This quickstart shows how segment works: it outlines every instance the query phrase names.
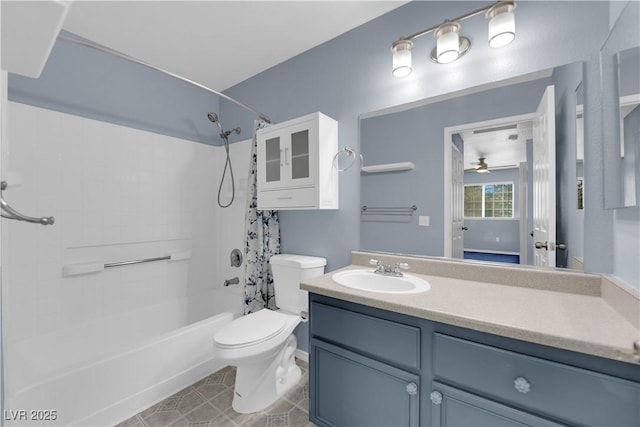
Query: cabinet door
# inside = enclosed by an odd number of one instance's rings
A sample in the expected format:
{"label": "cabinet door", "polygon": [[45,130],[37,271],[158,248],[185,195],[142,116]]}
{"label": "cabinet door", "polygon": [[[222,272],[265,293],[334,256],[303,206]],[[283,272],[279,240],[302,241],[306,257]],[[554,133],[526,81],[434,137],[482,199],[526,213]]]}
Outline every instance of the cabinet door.
{"label": "cabinet door", "polygon": [[313,185],[317,163],[316,153],[318,148],[313,145],[318,143],[316,130],[317,126],[315,121],[309,121],[293,126],[286,128],[286,142],[284,148],[284,167],[287,185],[295,187]]}
{"label": "cabinet door", "polygon": [[359,426],[374,427],[419,426],[419,376],[376,361],[312,338],[311,342],[310,403],[310,417],[313,422],[322,426]]}
{"label": "cabinet door", "polygon": [[452,427],[502,427],[543,426],[561,426],[561,425],[533,415],[460,390],[434,381],[430,397],[432,408],[432,426],[437,427],[443,426]]}
{"label": "cabinet door", "polygon": [[277,188],[282,185],[285,178],[284,171],[284,149],[285,139],[281,132],[276,131],[272,132],[266,132],[261,135],[258,140],[258,150],[257,157],[259,162],[258,167],[258,175],[259,187],[262,189]]}

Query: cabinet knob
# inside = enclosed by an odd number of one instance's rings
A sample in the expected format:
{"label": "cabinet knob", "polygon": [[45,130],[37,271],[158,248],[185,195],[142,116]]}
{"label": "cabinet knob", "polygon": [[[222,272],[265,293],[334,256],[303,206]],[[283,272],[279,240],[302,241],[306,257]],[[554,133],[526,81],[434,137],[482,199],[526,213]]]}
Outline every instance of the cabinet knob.
{"label": "cabinet knob", "polygon": [[514,379],[514,386],[517,391],[523,394],[525,394],[529,392],[531,388],[529,381],[526,378],[522,377],[518,377]]}
{"label": "cabinet knob", "polygon": [[440,405],[442,403],[443,397],[442,393],[438,391],[432,391],[430,395],[430,399],[432,403],[436,405]]}
{"label": "cabinet knob", "polygon": [[407,393],[411,396],[413,396],[417,394],[418,392],[418,385],[413,382],[411,382],[407,384],[406,389]]}

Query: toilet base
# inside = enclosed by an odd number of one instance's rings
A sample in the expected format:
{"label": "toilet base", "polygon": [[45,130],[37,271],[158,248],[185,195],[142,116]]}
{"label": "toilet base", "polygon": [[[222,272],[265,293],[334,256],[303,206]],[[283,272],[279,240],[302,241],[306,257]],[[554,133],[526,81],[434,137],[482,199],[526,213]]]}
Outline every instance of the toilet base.
{"label": "toilet base", "polygon": [[297,340],[294,335],[290,335],[276,357],[272,357],[256,360],[243,361],[237,365],[236,379],[232,407],[236,412],[246,414],[257,412],[269,406],[299,382],[301,375],[301,370],[295,363],[294,355],[297,345]]}

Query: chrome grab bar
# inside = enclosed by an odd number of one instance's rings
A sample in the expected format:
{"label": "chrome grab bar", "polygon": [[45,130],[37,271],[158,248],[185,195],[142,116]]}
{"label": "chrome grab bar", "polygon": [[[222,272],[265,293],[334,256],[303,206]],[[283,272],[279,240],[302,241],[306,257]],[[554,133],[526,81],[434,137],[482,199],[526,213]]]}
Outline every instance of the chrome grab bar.
{"label": "chrome grab bar", "polygon": [[169,255],[167,256],[158,257],[143,259],[117,262],[104,264],[104,269],[108,268],[131,265],[164,260],[170,260],[173,258]]}
{"label": "chrome grab bar", "polygon": [[[3,211],[0,216],[7,219],[22,221],[44,225],[53,225],[56,219],[52,216],[48,217],[41,217],[39,218],[27,216],[20,213],[14,209],[0,196],[0,207]],[[0,191],[4,191],[8,185],[6,181],[2,181],[0,184]]]}

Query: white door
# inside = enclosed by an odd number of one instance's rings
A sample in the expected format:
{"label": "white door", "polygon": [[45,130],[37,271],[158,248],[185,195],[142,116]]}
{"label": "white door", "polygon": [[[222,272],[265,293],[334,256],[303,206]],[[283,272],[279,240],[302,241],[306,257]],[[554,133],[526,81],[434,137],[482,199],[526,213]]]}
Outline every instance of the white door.
{"label": "white door", "polygon": [[452,257],[461,259],[464,258],[464,189],[463,180],[464,182],[464,158],[462,154],[455,145],[451,144],[452,160],[452,186],[451,191],[452,195],[451,200],[452,205],[451,208],[452,228],[451,232],[452,240]]}
{"label": "white door", "polygon": [[548,86],[545,91],[537,109],[533,127],[533,183],[534,265],[538,266],[555,267],[556,253],[556,212],[555,201],[556,193],[555,158],[555,105],[554,86]]}

